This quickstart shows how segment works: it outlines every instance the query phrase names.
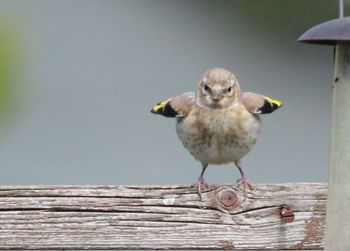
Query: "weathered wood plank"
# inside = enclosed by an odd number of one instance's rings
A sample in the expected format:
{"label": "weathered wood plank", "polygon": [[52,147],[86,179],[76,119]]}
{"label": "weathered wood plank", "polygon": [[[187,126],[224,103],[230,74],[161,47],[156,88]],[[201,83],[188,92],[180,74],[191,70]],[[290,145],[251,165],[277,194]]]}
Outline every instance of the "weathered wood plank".
{"label": "weathered wood plank", "polygon": [[[325,209],[327,185],[318,183],[278,184],[274,185],[260,184],[254,191],[249,191],[245,200],[242,191],[228,186],[213,186],[204,193],[202,200],[199,200],[196,190],[187,186],[0,186],[0,249],[146,249],[229,249],[242,250],[253,249],[257,250],[298,249],[322,249],[324,245]],[[280,213],[283,206],[289,207],[294,213],[294,221],[286,223]]]}

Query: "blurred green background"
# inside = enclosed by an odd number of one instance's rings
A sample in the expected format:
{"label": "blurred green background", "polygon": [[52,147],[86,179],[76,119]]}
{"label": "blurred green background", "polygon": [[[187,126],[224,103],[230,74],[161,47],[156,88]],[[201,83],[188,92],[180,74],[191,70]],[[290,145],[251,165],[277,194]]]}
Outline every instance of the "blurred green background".
{"label": "blurred green background", "polygon": [[[14,95],[15,91],[14,90],[19,79],[17,79],[18,69],[19,66],[16,49],[20,46],[16,46],[17,40],[16,34],[14,33],[15,27],[9,23],[2,22],[0,25],[0,37],[1,35],[0,43],[0,128],[5,125],[6,120],[10,114],[14,112],[13,110],[16,104]],[[2,137],[1,133],[4,131],[0,131],[0,138]]]}
{"label": "blurred green background", "polygon": [[[333,53],[331,47],[300,44],[295,41],[303,32],[314,25],[337,17],[337,1],[313,0],[248,0],[226,1],[157,0],[141,1],[90,1],[0,0],[0,184],[185,184],[193,182],[199,174],[200,166],[182,146],[175,133],[175,121],[150,114],[152,105],[170,96],[193,90],[202,74],[210,67],[223,67],[233,71],[239,79],[242,89],[258,92],[283,100],[284,108],[263,117],[263,132],[256,146],[243,161],[243,168],[252,183],[319,181],[327,181],[331,110],[331,85],[333,73]],[[209,167],[205,177],[209,183],[234,182],[240,175],[233,165]]]}

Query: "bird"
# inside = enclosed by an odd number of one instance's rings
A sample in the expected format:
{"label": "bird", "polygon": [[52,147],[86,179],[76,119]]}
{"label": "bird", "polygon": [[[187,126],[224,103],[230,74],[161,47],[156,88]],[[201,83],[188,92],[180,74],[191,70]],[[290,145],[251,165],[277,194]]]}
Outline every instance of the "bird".
{"label": "bird", "polygon": [[247,155],[255,144],[261,131],[261,114],[268,114],[273,112],[283,106],[281,101],[261,94],[250,92],[243,92],[240,87],[238,80],[232,72],[223,68],[213,68],[206,71],[199,81],[195,92],[186,92],[181,95],[175,96],[158,103],[151,110],[152,113],[176,119],[176,131],[179,138],[183,145],[197,161],[201,163],[202,169],[198,179],[192,185],[197,187],[198,194],[201,198],[202,190],[210,186],[203,177],[208,165],[216,165],[234,163],[240,172],[241,178],[237,180],[236,184],[237,188],[243,186],[244,192],[248,189],[254,189],[254,186],[248,180],[242,168],[242,158]]}

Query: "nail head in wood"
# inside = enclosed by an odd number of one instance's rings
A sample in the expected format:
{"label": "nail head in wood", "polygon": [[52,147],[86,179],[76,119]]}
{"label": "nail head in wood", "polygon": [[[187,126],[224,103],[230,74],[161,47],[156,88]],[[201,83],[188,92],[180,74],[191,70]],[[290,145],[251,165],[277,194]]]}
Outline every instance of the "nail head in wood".
{"label": "nail head in wood", "polygon": [[293,211],[287,206],[283,206],[280,210],[280,214],[282,218],[282,220],[286,223],[290,223],[294,221],[295,216]]}

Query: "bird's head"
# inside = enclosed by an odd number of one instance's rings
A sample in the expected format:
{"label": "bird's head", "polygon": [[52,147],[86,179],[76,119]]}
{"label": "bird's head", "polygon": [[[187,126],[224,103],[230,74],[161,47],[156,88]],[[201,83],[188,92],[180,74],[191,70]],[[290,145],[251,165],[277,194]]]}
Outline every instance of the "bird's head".
{"label": "bird's head", "polygon": [[240,89],[239,84],[236,78],[233,73],[225,69],[219,68],[213,68],[206,71],[202,78],[199,82],[198,87],[196,94],[196,101],[197,105],[211,108],[215,109],[219,109],[228,107],[234,103],[239,101],[240,93]]}

